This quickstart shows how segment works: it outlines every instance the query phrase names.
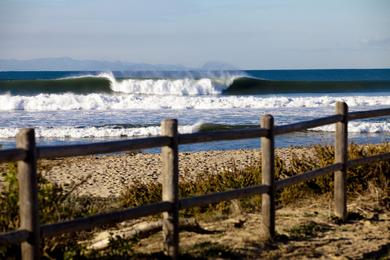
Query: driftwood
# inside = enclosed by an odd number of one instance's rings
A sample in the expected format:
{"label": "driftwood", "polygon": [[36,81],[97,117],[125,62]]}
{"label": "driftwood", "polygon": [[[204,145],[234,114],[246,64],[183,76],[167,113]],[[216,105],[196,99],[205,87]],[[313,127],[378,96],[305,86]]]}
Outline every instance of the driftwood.
{"label": "driftwood", "polygon": [[[100,250],[104,249],[108,247],[111,239],[117,237],[124,239],[131,239],[135,237],[142,238],[147,237],[156,233],[162,230],[163,221],[158,219],[158,221],[137,223],[130,227],[123,228],[119,230],[111,231],[105,231],[98,234],[93,240],[91,244],[87,248],[91,250]],[[198,222],[194,219],[191,218],[187,219],[181,219],[179,223],[179,230],[184,231],[192,232],[200,234],[211,234],[220,232],[221,231],[208,230],[200,226]]]}

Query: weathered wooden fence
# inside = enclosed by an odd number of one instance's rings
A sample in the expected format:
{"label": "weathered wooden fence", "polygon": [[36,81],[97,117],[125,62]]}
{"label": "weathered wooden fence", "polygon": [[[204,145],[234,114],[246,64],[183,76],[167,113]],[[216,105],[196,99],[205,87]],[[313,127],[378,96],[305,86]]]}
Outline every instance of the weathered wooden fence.
{"label": "weathered wooden fence", "polygon": [[[97,143],[60,146],[37,147],[35,143],[34,129],[24,129],[19,132],[16,139],[16,149],[0,150],[0,162],[17,161],[19,187],[20,229],[0,234],[0,244],[21,243],[22,259],[38,259],[40,255],[40,245],[41,237],[53,236],[65,233],[89,229],[100,226],[156,214],[163,213],[163,234],[164,252],[173,258],[178,257],[179,247],[179,233],[178,228],[179,210],[258,194],[262,194],[262,212],[263,220],[261,224],[262,233],[265,239],[271,240],[275,234],[275,191],[294,184],[334,172],[334,214],[344,221],[347,216],[346,175],[347,168],[369,163],[380,160],[390,160],[390,152],[354,160],[348,160],[348,121],[353,120],[390,115],[390,108],[348,113],[348,106],[343,102],[337,102],[336,107],[336,114],[331,116],[287,125],[274,126],[274,121],[271,115],[262,116],[261,127],[257,128],[186,134],[178,134],[178,125],[177,120],[173,119],[164,120],[161,125],[162,134],[158,137],[153,137]],[[162,201],[134,208],[130,208],[52,224],[40,225],[38,217],[37,159],[44,158],[66,157],[116,152],[150,148],[162,147]],[[254,138],[261,137],[262,165],[262,184],[254,186],[182,199],[178,197],[179,190],[178,180],[179,176],[178,157],[178,148],[180,144],[187,144],[205,142]],[[334,164],[280,180],[274,180],[274,140],[275,136],[316,127],[336,123],[335,140],[335,159]]]}

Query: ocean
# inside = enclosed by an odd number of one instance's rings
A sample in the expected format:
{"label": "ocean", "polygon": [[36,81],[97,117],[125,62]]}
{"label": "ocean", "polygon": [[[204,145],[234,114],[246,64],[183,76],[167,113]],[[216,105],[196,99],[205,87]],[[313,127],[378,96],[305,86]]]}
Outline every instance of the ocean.
{"label": "ocean", "polygon": [[[166,118],[177,118],[179,122],[179,133],[186,133],[258,126],[261,115],[272,114],[275,118],[275,124],[279,125],[297,122],[334,114],[336,101],[345,101],[349,106],[350,111],[367,110],[390,107],[390,69],[336,69],[334,70],[258,70],[216,71],[133,71],[129,72],[115,71],[98,72],[68,71],[0,72],[0,142],[2,149],[15,147],[15,136],[20,128],[35,127],[38,145],[50,145],[95,142],[158,135],[160,122]],[[349,122],[349,141],[356,143],[377,143],[390,141],[390,117],[367,119]],[[334,126],[324,126],[307,131],[278,136],[276,140],[276,147],[295,146],[317,144],[333,144]],[[180,151],[192,151],[222,149],[242,149],[259,147],[259,139],[187,145],[180,146]],[[156,152],[157,148],[149,151]]]}

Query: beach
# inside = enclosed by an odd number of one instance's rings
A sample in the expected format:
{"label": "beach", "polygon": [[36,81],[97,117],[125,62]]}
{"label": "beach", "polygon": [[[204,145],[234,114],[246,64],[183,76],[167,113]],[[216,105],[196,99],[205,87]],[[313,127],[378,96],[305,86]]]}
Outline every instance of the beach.
{"label": "beach", "polygon": [[[161,154],[132,153],[112,155],[76,157],[51,160],[40,160],[41,168],[45,168],[41,173],[43,177],[52,182],[64,186],[65,189],[70,189],[76,184],[82,183],[73,192],[79,196],[87,196],[108,198],[109,197],[117,197],[126,189],[135,183],[161,182]],[[247,167],[256,165],[260,162],[261,158],[260,150],[252,149],[246,150],[211,151],[197,152],[181,152],[179,155],[179,168],[180,174],[179,181],[183,182],[194,181],[196,177],[202,174],[215,174],[236,169],[243,169]],[[284,148],[276,150],[276,155],[282,158],[287,159],[294,154],[301,154],[309,149],[297,148]]]}
{"label": "beach", "polygon": [[[364,193],[356,193],[348,199],[348,210],[351,215],[350,220],[342,225],[332,220],[333,208],[333,200],[330,195],[316,196],[309,196],[277,209],[276,228],[279,235],[271,247],[259,240],[261,217],[261,213],[251,213],[243,211],[239,207],[223,217],[216,213],[206,218],[198,216],[195,220],[201,227],[210,232],[207,234],[184,230],[180,234],[181,251],[203,256],[208,249],[220,251],[230,257],[253,257],[290,259],[291,258],[338,258],[345,254],[354,259],[380,256],[386,254],[390,237],[383,234],[383,228],[390,224],[390,212],[380,204],[383,191],[378,187],[370,186]],[[77,183],[82,183],[73,191],[74,195],[98,198],[116,198],[126,189],[137,183],[161,182],[161,155],[140,152],[109,155],[62,158],[51,160],[40,160],[39,165],[43,176],[51,182],[56,183],[69,190]],[[260,149],[194,152],[179,152],[180,182],[193,181],[203,174],[216,174],[257,165],[261,159]],[[153,223],[154,218],[144,218],[138,220],[123,222],[106,230],[97,232],[93,238],[82,242],[86,245],[99,245],[111,235],[119,235],[125,237],[135,226]],[[149,254],[162,252],[161,231],[138,239],[133,246],[134,253]],[[314,154],[313,146],[308,147],[293,147],[276,149],[275,155],[287,162],[294,156],[309,156]],[[364,149],[371,150],[374,145],[363,145]],[[196,245],[204,245],[204,248]]]}
{"label": "beach", "polygon": [[67,1],[17,1],[0,1],[0,224],[0,259],[383,259],[390,258],[390,1],[273,1],[114,1],[76,1],[70,6]]}

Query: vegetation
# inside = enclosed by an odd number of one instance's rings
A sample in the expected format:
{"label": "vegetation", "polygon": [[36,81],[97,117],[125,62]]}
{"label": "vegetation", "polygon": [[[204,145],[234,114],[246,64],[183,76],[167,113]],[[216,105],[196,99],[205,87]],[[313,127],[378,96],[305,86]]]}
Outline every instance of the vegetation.
{"label": "vegetation", "polygon": [[[180,183],[180,195],[182,198],[197,195],[223,191],[257,185],[261,183],[261,165],[254,165],[243,170],[235,169],[221,173],[217,175],[201,175],[193,182]],[[275,174],[276,179],[280,179],[287,178],[308,171],[326,166],[334,163],[334,149],[330,146],[322,146],[318,145],[313,147],[313,154],[295,155],[287,162],[276,156],[275,163]],[[350,194],[358,193],[367,189],[370,183],[389,192],[383,199],[383,206],[389,201],[390,189],[390,161],[381,161],[368,165],[364,165],[348,169],[347,189]],[[330,175],[318,178],[287,187],[277,194],[277,201],[281,206],[296,202],[300,198],[316,195],[321,195],[333,191],[333,177]],[[162,188],[160,183],[137,183],[121,195],[120,203],[124,207],[137,206],[161,200],[161,192]],[[350,145],[349,150],[349,159],[354,159],[371,156],[376,154],[385,153],[390,151],[390,142],[385,144],[372,146]],[[185,210],[183,214],[190,215],[211,211],[215,212],[226,213],[230,211],[230,202],[223,202],[215,205],[211,205],[199,208]],[[253,196],[255,197],[240,200],[242,208],[248,210],[258,210],[261,204],[260,196]]]}
{"label": "vegetation", "polygon": [[[65,192],[60,186],[50,183],[39,176],[39,188],[38,201],[40,208],[39,216],[41,223],[45,224],[57,222],[85,216],[93,214],[97,211],[97,206],[89,198],[77,198],[71,196],[71,192]],[[20,224],[18,202],[18,184],[16,176],[16,164],[8,164],[8,168],[4,175],[4,186],[1,191],[0,196],[0,232],[4,232],[12,230],[18,229]],[[52,238],[48,238],[43,241],[43,257],[49,259],[70,258],[74,255],[79,255],[83,248],[78,244],[78,240],[85,239],[89,232],[82,232],[77,234],[65,234]],[[0,258],[19,258],[19,246],[0,247]]]}
{"label": "vegetation", "polygon": [[[71,191],[66,192],[60,186],[50,183],[43,178],[39,176],[39,194],[40,216],[41,223],[54,223],[59,221],[81,217],[112,208],[112,203],[109,207],[89,198],[74,197]],[[75,234],[66,234],[44,240],[42,248],[43,257],[48,259],[87,258],[98,258],[104,256],[125,256],[132,253],[132,246],[138,239],[127,240],[117,237],[110,240],[111,247],[103,251],[93,252],[86,250],[85,246],[77,242],[81,240],[85,240],[91,236],[92,230]],[[261,184],[261,165],[254,165],[243,170],[235,169],[214,175],[206,175],[200,176],[193,182],[180,183],[180,194],[181,198]],[[371,185],[379,186],[386,193],[380,199],[382,206],[389,208],[390,194],[389,184],[390,180],[390,161],[382,161],[376,163],[356,167],[348,170],[348,192],[352,195],[365,190]],[[334,151],[332,147],[324,146],[313,146],[313,154],[305,154],[301,156],[293,156],[288,162],[276,157],[276,178],[281,179],[334,163]],[[18,203],[18,188],[15,164],[9,164],[3,174],[3,185],[0,196],[0,233],[19,228]],[[294,203],[301,198],[314,195],[331,194],[333,187],[331,176],[326,176],[285,188],[277,194],[277,202],[280,206]],[[118,200],[114,202],[115,206],[126,207],[132,207],[159,201],[161,200],[161,185],[157,183],[136,183],[120,196]],[[184,216],[194,216],[203,218],[218,215],[230,214],[232,210],[230,201],[202,207],[188,209],[181,212]],[[354,159],[390,151],[390,142],[381,145],[369,146],[353,145],[349,147],[349,158]],[[246,211],[258,211],[261,204],[261,196],[254,196],[249,198],[239,200],[239,209]],[[309,223],[305,226],[292,229],[291,233],[297,237],[307,237],[323,227]],[[1,246],[0,251],[0,258],[19,258],[19,246]],[[236,254],[226,249],[215,248],[210,251],[210,257],[218,257],[218,252],[226,252],[232,256]],[[198,248],[193,248],[194,257],[199,256]],[[144,257],[159,258],[160,256],[139,256]]]}

